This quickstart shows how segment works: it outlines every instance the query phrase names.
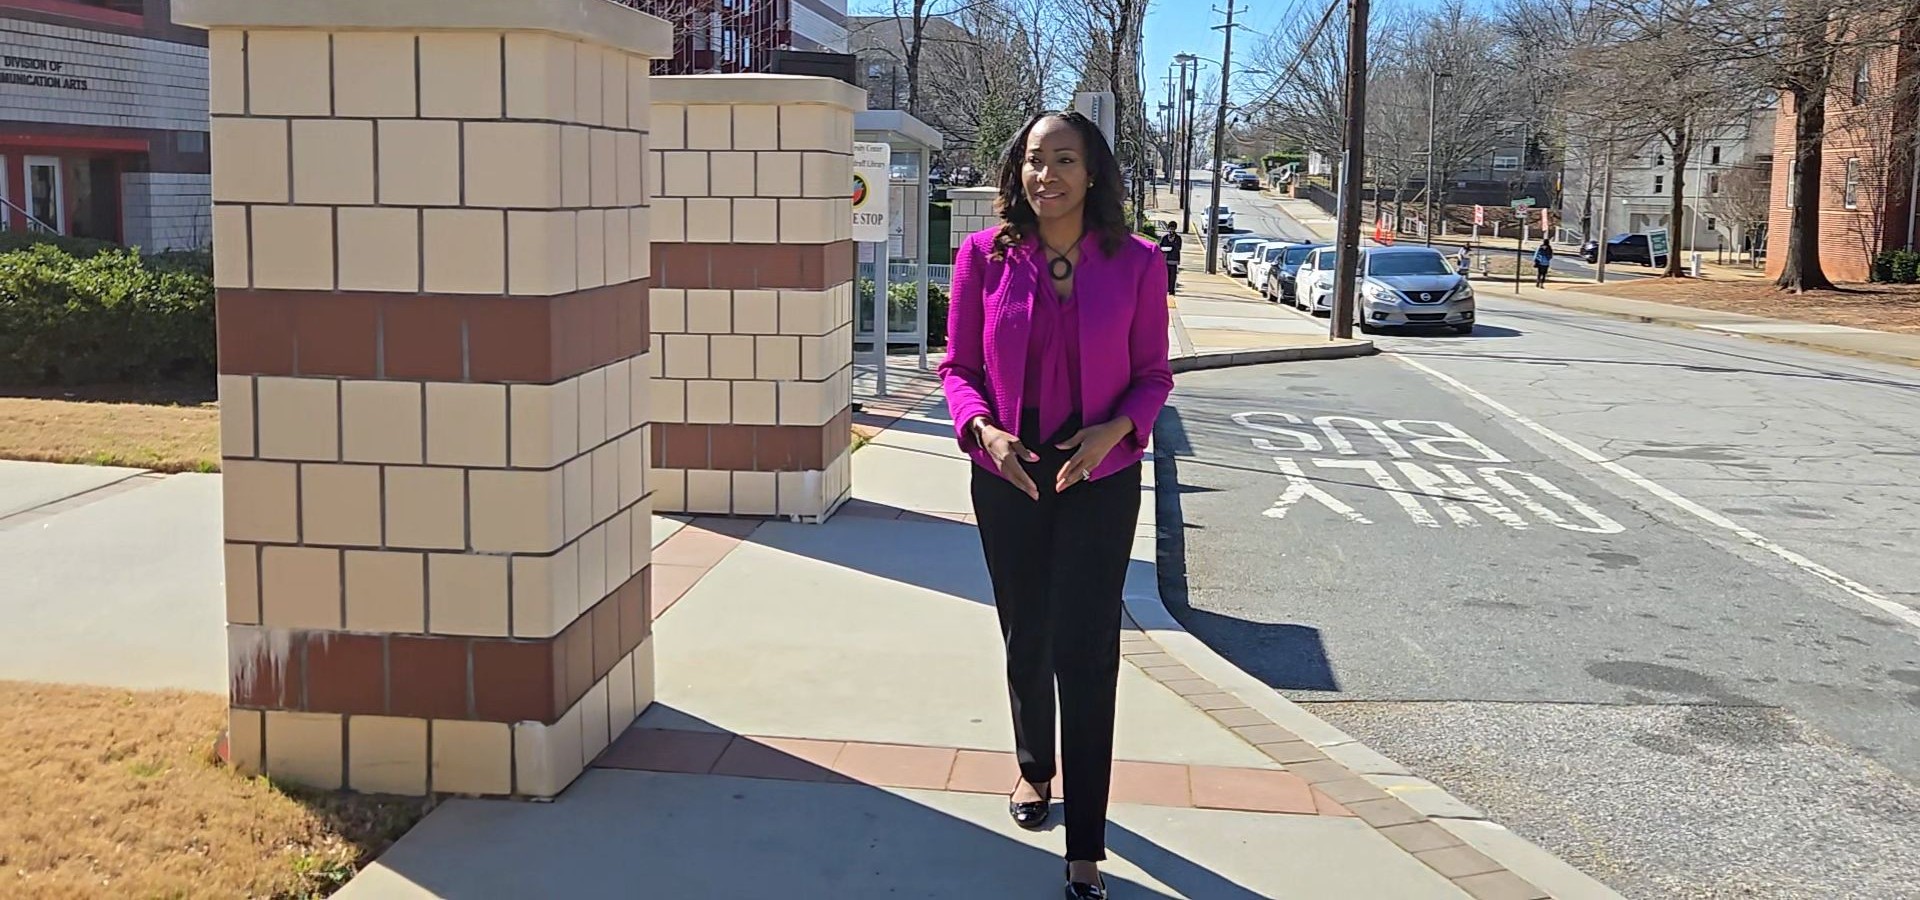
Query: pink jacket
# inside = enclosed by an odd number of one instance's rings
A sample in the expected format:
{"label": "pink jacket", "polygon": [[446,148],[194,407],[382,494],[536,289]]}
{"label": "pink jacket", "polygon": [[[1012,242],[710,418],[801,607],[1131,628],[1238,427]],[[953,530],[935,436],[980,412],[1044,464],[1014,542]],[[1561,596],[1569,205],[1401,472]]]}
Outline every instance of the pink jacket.
{"label": "pink jacket", "polygon": [[[1168,359],[1169,314],[1163,253],[1153,244],[1139,238],[1129,239],[1111,257],[1102,251],[1098,237],[1090,235],[1082,242],[1081,258],[1074,277],[1081,343],[1081,411],[1086,425],[1097,425],[1124,415],[1135,428],[1091,473],[1096,480],[1141,460],[1155,421],[1174,386]],[[999,474],[991,456],[966,434],[966,424],[982,414],[1003,428],[1016,429],[1022,405],[1031,310],[1046,271],[1036,237],[1008,250],[1003,262],[990,259],[996,228],[970,234],[956,254],[950,293],[947,357],[938,369],[960,444],[978,465]]]}

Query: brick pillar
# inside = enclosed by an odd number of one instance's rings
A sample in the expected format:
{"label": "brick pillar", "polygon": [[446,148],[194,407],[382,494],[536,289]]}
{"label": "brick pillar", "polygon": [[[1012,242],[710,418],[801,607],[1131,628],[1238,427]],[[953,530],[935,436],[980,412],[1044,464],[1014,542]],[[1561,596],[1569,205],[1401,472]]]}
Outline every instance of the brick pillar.
{"label": "brick pillar", "polygon": [[654,697],[649,621],[648,204],[643,174],[650,106],[648,59],[671,51],[665,22],[601,0],[529,0],[516,4],[437,0],[175,0],[177,20],[209,29],[233,761],[242,768],[321,787],[404,794],[555,795]]}
{"label": "brick pillar", "polygon": [[951,245],[957,253],[967,236],[997,224],[999,220],[993,208],[993,203],[998,193],[996,188],[987,187],[949,188],[948,195],[952,205],[951,230]]}
{"label": "brick pillar", "polygon": [[654,78],[652,178],[660,187],[654,206],[652,321],[661,349],[649,357],[654,383],[653,483],[658,511],[820,520],[849,495],[854,249],[851,239],[851,154],[854,112],[864,107],[864,93],[837,80],[797,76],[690,76]]}

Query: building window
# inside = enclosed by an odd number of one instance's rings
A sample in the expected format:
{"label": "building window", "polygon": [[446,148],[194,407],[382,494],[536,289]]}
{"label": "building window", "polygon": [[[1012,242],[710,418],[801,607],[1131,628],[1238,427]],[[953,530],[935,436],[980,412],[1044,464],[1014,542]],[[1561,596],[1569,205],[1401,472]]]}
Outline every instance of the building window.
{"label": "building window", "polygon": [[1798,171],[1799,167],[1798,160],[1796,159],[1790,162],[1790,168],[1786,195],[1788,208],[1797,207],[1798,187]]}
{"label": "building window", "polygon": [[1710,215],[1707,219],[1707,228],[1710,232],[1717,231],[1717,218]]}
{"label": "building window", "polygon": [[1863,53],[1856,65],[1853,78],[1852,100],[1855,105],[1863,105],[1868,101],[1871,87],[1871,59]]}
{"label": "building window", "polygon": [[1666,158],[1663,152],[1655,154],[1653,165],[1656,167],[1664,166],[1666,163]]}
{"label": "building window", "polygon": [[1843,204],[1846,209],[1856,209],[1858,204],[1859,172],[1860,161],[1858,157],[1850,157],[1846,162],[1843,196]]}
{"label": "building window", "polygon": [[1520,167],[1520,161],[1518,156],[1510,155],[1495,155],[1493,159],[1493,169],[1496,171],[1517,171]]}
{"label": "building window", "polygon": [[1716,195],[1720,193],[1720,173],[1708,173],[1708,185],[1709,193]]}
{"label": "building window", "polygon": [[1653,188],[1652,192],[1655,194],[1660,194],[1664,192],[1664,175],[1655,175],[1653,181]]}
{"label": "building window", "polygon": [[1709,147],[1710,164],[1717,165],[1721,163],[1721,148],[1716,145]]}

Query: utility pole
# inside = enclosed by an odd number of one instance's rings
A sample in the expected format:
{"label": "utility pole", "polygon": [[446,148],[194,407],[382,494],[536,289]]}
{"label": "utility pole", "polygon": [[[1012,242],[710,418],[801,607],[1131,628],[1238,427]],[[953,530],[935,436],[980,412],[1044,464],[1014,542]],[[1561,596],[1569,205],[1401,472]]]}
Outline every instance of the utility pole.
{"label": "utility pole", "polygon": [[1212,232],[1207,239],[1206,271],[1210,274],[1218,273],[1219,236],[1218,227],[1225,128],[1232,60],[1232,39],[1236,7],[1235,0],[1228,0],[1225,24],[1213,28],[1224,31],[1223,56],[1221,62],[1221,91],[1216,117],[1211,174],[1211,201],[1208,226]]}
{"label": "utility pole", "polygon": [[1182,232],[1191,233],[1191,188],[1190,173],[1192,169],[1194,105],[1198,57],[1183,53],[1175,57],[1181,69],[1181,97],[1177,99],[1177,105],[1183,108],[1182,120],[1183,152],[1181,160],[1180,185],[1182,216]]}
{"label": "utility pole", "polygon": [[1614,151],[1612,134],[1610,131],[1606,145],[1606,155],[1603,162],[1603,189],[1599,220],[1596,251],[1596,281],[1603,284],[1606,280],[1607,252],[1609,244],[1608,221],[1608,213],[1611,205],[1613,181],[1613,161]]}
{"label": "utility pole", "polygon": [[1432,246],[1434,199],[1434,159],[1437,101],[1437,85],[1440,78],[1452,76],[1440,72],[1436,69],[1430,69],[1429,114],[1425,180],[1424,184],[1425,206],[1423,222],[1426,246]]}
{"label": "utility pole", "polygon": [[1356,298],[1356,276],[1359,262],[1360,192],[1364,179],[1364,136],[1365,132],[1367,40],[1369,0],[1348,0],[1347,72],[1344,157],[1341,172],[1340,206],[1337,221],[1337,247],[1333,303],[1329,325],[1331,338],[1351,338]]}

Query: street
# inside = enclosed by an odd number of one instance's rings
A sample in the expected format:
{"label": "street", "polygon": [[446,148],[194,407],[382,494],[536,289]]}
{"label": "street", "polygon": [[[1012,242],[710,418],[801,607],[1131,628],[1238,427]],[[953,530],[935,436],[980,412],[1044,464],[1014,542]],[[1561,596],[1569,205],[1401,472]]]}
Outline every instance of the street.
{"label": "street", "polygon": [[[1183,374],[1158,432],[1163,480],[1180,488],[1162,496],[1163,594],[1184,625],[1234,662],[1357,738],[1633,898],[1920,898],[1920,557],[1920,372],[1728,337],[1614,320],[1509,300],[1491,285],[1481,288],[1475,336],[1382,335],[1379,357]],[[1243,229],[1289,235],[1310,233],[1270,201],[1223,190]]]}

